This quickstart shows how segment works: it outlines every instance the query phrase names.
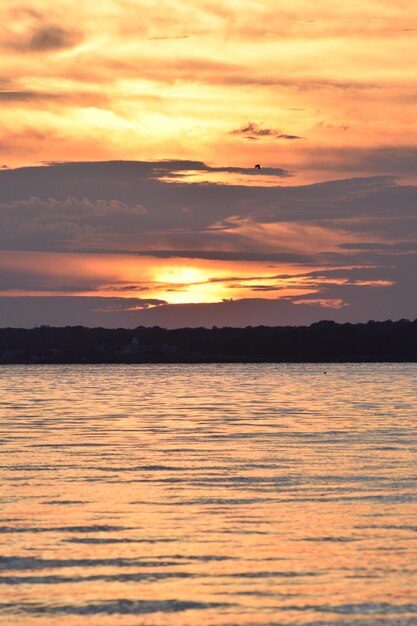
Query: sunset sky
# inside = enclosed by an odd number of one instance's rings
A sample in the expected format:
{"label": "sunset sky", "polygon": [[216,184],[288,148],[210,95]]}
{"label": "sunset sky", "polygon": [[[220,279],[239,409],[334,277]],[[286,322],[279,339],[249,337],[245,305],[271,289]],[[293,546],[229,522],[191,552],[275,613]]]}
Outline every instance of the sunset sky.
{"label": "sunset sky", "polygon": [[3,0],[0,6],[0,169],[0,325],[20,326],[78,324],[113,326],[161,325],[167,327],[211,325],[303,324],[325,319],[353,322],[417,317],[417,4],[398,0],[321,0],[169,0],[102,0],[98,3],[61,0]]}

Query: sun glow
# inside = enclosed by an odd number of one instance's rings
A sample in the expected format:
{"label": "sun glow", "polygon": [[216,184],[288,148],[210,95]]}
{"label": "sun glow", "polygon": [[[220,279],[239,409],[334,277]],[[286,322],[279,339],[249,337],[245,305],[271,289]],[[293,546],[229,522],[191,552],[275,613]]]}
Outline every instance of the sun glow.
{"label": "sun glow", "polygon": [[206,281],[208,277],[208,273],[201,269],[188,266],[173,266],[169,267],[166,267],[156,272],[155,278],[157,282],[163,283],[167,283],[178,286],[190,285],[194,283],[198,283]]}
{"label": "sun glow", "polygon": [[153,290],[155,294],[161,293],[160,297],[164,297],[171,303],[175,304],[195,302],[216,302],[226,297],[229,291],[222,283],[214,282],[210,282],[214,272],[206,269],[189,266],[173,266],[162,268],[155,273],[155,285]]}

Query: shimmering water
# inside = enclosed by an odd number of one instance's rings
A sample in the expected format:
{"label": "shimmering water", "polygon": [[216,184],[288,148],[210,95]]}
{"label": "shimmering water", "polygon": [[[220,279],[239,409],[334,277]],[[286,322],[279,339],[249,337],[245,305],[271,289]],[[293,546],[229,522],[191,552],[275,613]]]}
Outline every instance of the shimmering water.
{"label": "shimmering water", "polygon": [[417,406],[416,365],[264,365],[8,366],[0,367],[1,509],[0,544],[0,624],[84,626],[247,625],[327,624],[404,626],[417,625]]}

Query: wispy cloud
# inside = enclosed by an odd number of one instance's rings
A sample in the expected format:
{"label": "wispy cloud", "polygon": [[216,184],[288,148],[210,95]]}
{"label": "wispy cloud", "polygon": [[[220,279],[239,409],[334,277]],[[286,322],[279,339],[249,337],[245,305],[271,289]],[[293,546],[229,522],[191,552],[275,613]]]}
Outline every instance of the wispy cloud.
{"label": "wispy cloud", "polygon": [[57,25],[40,26],[33,31],[32,31],[26,41],[20,42],[16,42],[15,45],[20,50],[31,52],[41,52],[53,50],[59,50],[72,47],[81,40],[81,36],[79,32],[69,30]]}
{"label": "wispy cloud", "polygon": [[264,128],[253,122],[248,122],[247,124],[238,129],[230,131],[230,134],[233,135],[241,136],[246,139],[253,140],[264,139],[262,138],[292,140],[301,139],[302,137],[295,135],[284,133],[278,130],[269,128]]}
{"label": "wispy cloud", "polygon": [[[136,158],[139,153],[156,160],[162,156],[178,155],[185,159],[207,161],[217,166],[223,158],[240,166],[261,161],[274,168],[296,172],[300,180],[326,180],[330,172],[341,171],[343,176],[376,172],[379,164],[366,156],[370,149],[393,147],[413,148],[416,124],[412,61],[414,24],[417,14],[413,6],[390,6],[369,0],[347,7],[327,1],[319,4],[308,0],[300,7],[290,6],[287,0],[272,4],[268,2],[224,2],[222,6],[200,0],[190,3],[185,0],[161,1],[157,8],[148,3],[106,0],[100,3],[75,3],[63,0],[47,4],[41,0],[1,4],[0,8],[0,38],[2,43],[1,96],[3,133],[10,129],[21,138],[15,147],[4,141],[0,146],[0,160],[14,164],[67,159]],[[404,160],[387,157],[379,162],[384,172],[412,175],[412,166]],[[46,141],[25,132],[25,128],[35,128],[56,140]],[[349,137],[348,145],[343,146],[341,136]],[[239,127],[239,120],[250,120]]]}

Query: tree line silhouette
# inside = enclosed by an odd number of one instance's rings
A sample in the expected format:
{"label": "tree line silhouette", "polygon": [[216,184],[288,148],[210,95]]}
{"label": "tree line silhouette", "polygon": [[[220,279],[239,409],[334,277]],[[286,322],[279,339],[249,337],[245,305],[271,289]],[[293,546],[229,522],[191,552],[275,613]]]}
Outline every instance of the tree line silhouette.
{"label": "tree line silhouette", "polygon": [[107,329],[77,326],[55,327],[43,326],[31,329],[9,328],[0,329],[0,363],[170,363],[239,362],[417,362],[417,321],[402,320],[393,322],[389,320],[382,322],[371,321],[359,324],[346,323],[340,324],[330,321],[323,321],[307,326],[265,326],[238,328],[185,328],[169,330],[158,327],[147,327]]}

